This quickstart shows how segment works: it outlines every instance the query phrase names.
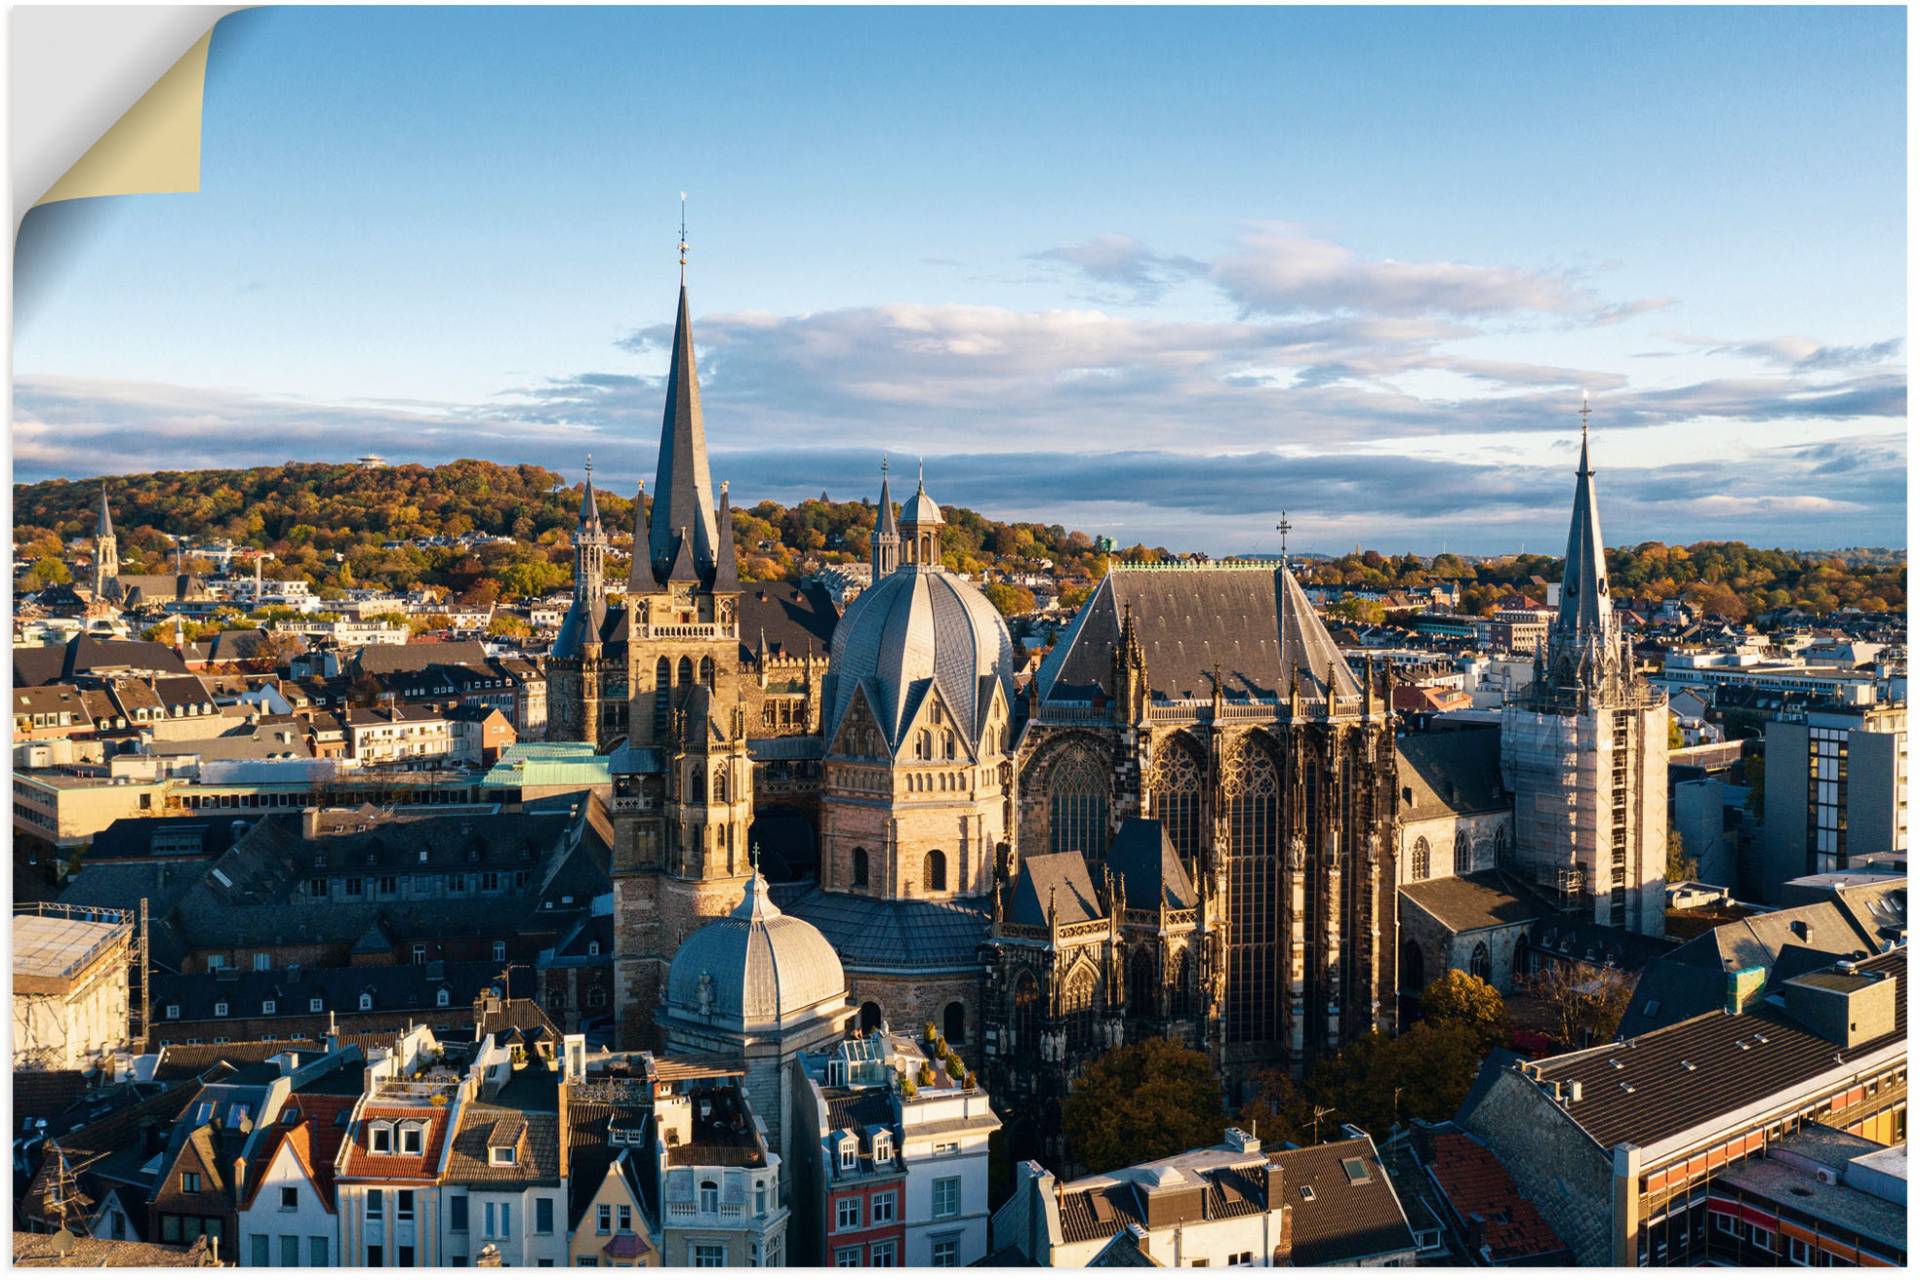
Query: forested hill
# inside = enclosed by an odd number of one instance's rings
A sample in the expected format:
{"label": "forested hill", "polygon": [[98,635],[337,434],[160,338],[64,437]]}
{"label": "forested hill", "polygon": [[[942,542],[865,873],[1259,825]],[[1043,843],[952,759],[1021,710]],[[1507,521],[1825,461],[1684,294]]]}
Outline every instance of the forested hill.
{"label": "forested hill", "polygon": [[[581,487],[546,468],[464,460],[436,467],[302,463],[249,469],[166,472],[108,478],[123,572],[160,572],[171,564],[173,535],[192,541],[220,537],[270,553],[262,569],[270,576],[304,577],[324,593],[355,585],[441,585],[470,600],[534,597],[567,586]],[[1679,596],[1736,621],[1786,604],[1823,612],[1848,605],[1871,611],[1906,607],[1905,554],[1867,555],[1756,549],[1737,542],[1703,542],[1684,547],[1648,542],[1607,552],[1615,596],[1661,600]],[[824,494],[789,507],[769,500],[733,513],[743,579],[798,578],[810,565],[864,559],[876,511],[870,501],[833,502]],[[973,574],[1050,572],[1071,582],[1097,579],[1107,563],[1088,534],[1054,525],[1001,522],[949,505],[942,544],[949,567]],[[1474,560],[1367,551],[1307,565],[1303,575],[1315,581],[1393,588],[1456,580],[1465,587],[1463,610],[1483,614],[1504,594],[1559,577],[1560,560],[1538,554]],[[15,485],[15,553],[34,567],[18,584],[27,590],[64,573],[92,543],[100,480]],[[598,499],[602,518],[620,550],[613,567],[622,577],[633,518],[631,497],[606,491]],[[1022,587],[996,582],[989,594],[1008,613],[1032,606],[1032,596]],[[423,545],[428,538],[505,534],[512,544]],[[1166,548],[1131,546],[1113,553],[1127,560],[1166,558]],[[1069,589],[1062,603],[1075,604],[1081,593]]]}

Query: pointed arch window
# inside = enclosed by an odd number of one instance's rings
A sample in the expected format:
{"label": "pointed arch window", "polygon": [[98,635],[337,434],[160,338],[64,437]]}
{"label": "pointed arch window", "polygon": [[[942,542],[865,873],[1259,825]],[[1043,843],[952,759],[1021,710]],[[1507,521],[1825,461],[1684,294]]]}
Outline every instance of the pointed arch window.
{"label": "pointed arch window", "polygon": [[936,849],[928,852],[924,864],[924,876],[925,888],[931,891],[944,892],[947,888],[947,873],[946,856],[943,851]]}
{"label": "pointed arch window", "polygon": [[1199,758],[1193,747],[1180,738],[1170,738],[1156,752],[1151,772],[1149,791],[1152,816],[1160,820],[1176,851],[1185,859],[1195,860],[1203,850],[1202,797],[1203,773]]}
{"label": "pointed arch window", "polygon": [[658,659],[655,671],[654,732],[656,739],[665,735],[670,707],[671,669],[670,660],[664,656]]}
{"label": "pointed arch window", "polygon": [[723,763],[715,768],[712,781],[711,797],[714,804],[726,804],[729,800],[729,790],[727,766]]}
{"label": "pointed arch window", "polygon": [[1158,968],[1153,948],[1146,944],[1135,949],[1129,961],[1127,1001],[1129,1013],[1135,1017],[1151,1017],[1156,1013],[1158,1006]]}
{"label": "pointed arch window", "polygon": [[1084,1052],[1095,1048],[1096,1000],[1097,981],[1093,967],[1084,963],[1070,974],[1062,991],[1061,1011],[1065,1018],[1069,1052]]}
{"label": "pointed arch window", "polygon": [[1485,942],[1477,943],[1470,957],[1470,972],[1472,976],[1484,980],[1490,980],[1491,974],[1490,955]]}
{"label": "pointed arch window", "polygon": [[1048,779],[1049,813],[1049,843],[1051,852],[1079,851],[1099,858],[1106,853],[1109,817],[1107,777],[1094,753],[1085,747],[1076,747],[1061,757],[1053,767]]}
{"label": "pointed arch window", "polygon": [[1036,1048],[1039,1017],[1039,985],[1032,972],[1022,972],[1015,983],[1013,1001],[1013,1016],[1014,1048],[1031,1054]]}
{"label": "pointed arch window", "polygon": [[1415,881],[1423,881],[1431,877],[1431,845],[1427,838],[1423,836],[1417,838],[1412,849],[1411,879]]}
{"label": "pointed arch window", "polygon": [[1454,847],[1454,873],[1458,876],[1470,874],[1474,869],[1474,844],[1470,837],[1461,834],[1456,840]]}
{"label": "pointed arch window", "polygon": [[700,683],[706,687],[711,693],[715,687],[715,668],[712,658],[708,656],[701,659],[699,671]]}
{"label": "pointed arch window", "polygon": [[1181,951],[1178,961],[1175,981],[1172,988],[1169,1013],[1174,1017],[1191,1017],[1195,1010],[1196,979],[1191,947]]}
{"label": "pointed arch window", "polygon": [[687,799],[689,803],[697,804],[705,802],[705,771],[703,766],[696,761],[688,766],[687,779]]}
{"label": "pointed arch window", "polygon": [[1228,813],[1228,848],[1227,1029],[1229,1041],[1250,1042],[1277,1040],[1281,1035],[1279,1004],[1270,994],[1285,984],[1280,962],[1282,864],[1279,836],[1279,774],[1273,755],[1260,743],[1242,739],[1228,755],[1222,779]]}
{"label": "pointed arch window", "polygon": [[867,887],[869,880],[869,858],[868,851],[862,847],[856,847],[852,852],[852,863],[851,882],[854,887]]}

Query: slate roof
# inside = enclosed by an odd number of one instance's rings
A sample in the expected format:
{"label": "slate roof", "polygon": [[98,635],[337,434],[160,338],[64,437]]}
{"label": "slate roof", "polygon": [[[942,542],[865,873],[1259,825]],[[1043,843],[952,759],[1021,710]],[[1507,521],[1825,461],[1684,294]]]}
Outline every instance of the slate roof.
{"label": "slate roof", "polygon": [[[1095,1180],[1092,1185],[1067,1184],[1060,1189],[1059,1209],[1063,1242],[1074,1243],[1106,1238],[1133,1225],[1146,1225],[1147,1208],[1141,1188],[1133,1180]],[[1182,1169],[1191,1192],[1186,1198],[1178,1219],[1184,1222],[1210,1221],[1265,1212],[1264,1184],[1267,1158],[1250,1153],[1243,1162],[1230,1166],[1224,1163],[1201,1169]]]}
{"label": "slate roof", "polygon": [[1403,736],[1396,742],[1398,778],[1403,791],[1396,815],[1404,823],[1454,815],[1496,812],[1512,806],[1501,779],[1498,728],[1419,732]]}
{"label": "slate roof", "polygon": [[1360,686],[1290,572],[1270,567],[1128,567],[1113,568],[1081,609],[1037,675],[1044,701],[1085,702],[1098,695],[1111,697],[1112,647],[1120,637],[1123,617],[1130,609],[1155,699],[1211,699],[1216,665],[1228,698],[1285,699],[1297,670],[1303,697],[1323,697],[1330,667],[1340,695],[1358,697]]}
{"label": "slate roof", "polygon": [[1528,1260],[1547,1261],[1567,1248],[1531,1201],[1521,1195],[1510,1174],[1493,1153],[1466,1133],[1445,1132],[1435,1135],[1433,1155],[1428,1164],[1429,1174],[1464,1230],[1476,1234],[1485,1259],[1497,1265],[1509,1265]]}
{"label": "slate roof", "polygon": [[[173,1123],[199,1094],[202,1082],[195,1076],[151,1094],[99,1120],[62,1135],[50,1135],[67,1154],[70,1169],[77,1170],[78,1189],[98,1202],[104,1193],[106,1183],[137,1178],[139,1168],[155,1153],[141,1144],[142,1126],[150,1122],[165,1125]],[[50,1192],[54,1162],[48,1158],[36,1172],[20,1202],[19,1212],[43,1221],[50,1220],[47,1197]],[[215,1065],[204,1073],[209,1080],[221,1079],[231,1069]]]}
{"label": "slate roof", "polygon": [[178,818],[118,818],[93,838],[85,856],[90,865],[112,860],[139,859],[155,857],[206,857],[222,853],[252,825],[248,820],[209,814]]}
{"label": "slate roof", "polygon": [[1533,922],[1549,914],[1549,907],[1501,870],[1489,869],[1464,876],[1446,877],[1409,883],[1400,889],[1400,894],[1455,934]]}
{"label": "slate roof", "polygon": [[[687,294],[684,281],[680,288],[670,362],[652,508],[649,517],[645,558],[638,554],[638,540],[629,579],[632,590],[651,590],[656,582],[694,580],[712,582],[718,540]],[[645,579],[650,566],[654,582]]]}
{"label": "slate roof", "polygon": [[1101,904],[1084,856],[1075,850],[1059,853],[1031,854],[1022,859],[1019,874],[1014,884],[1007,909],[1008,918],[1012,923],[1044,927],[1052,923],[1071,924],[1104,918],[1107,913]]}
{"label": "slate roof", "polygon": [[281,637],[277,643],[288,644],[288,654],[305,653],[309,647],[304,637],[292,632],[269,633],[265,628],[225,629],[209,637],[188,644],[188,653],[191,661],[205,664],[249,661],[256,657],[270,633]]}
{"label": "slate roof", "polygon": [[807,922],[823,933],[848,969],[950,968],[979,965],[979,950],[990,928],[990,904],[985,897],[930,901],[877,899],[801,886],[781,886],[773,895],[782,910]]}
{"label": "slate roof", "polygon": [[[1359,1137],[1274,1154],[1283,1170],[1292,1229],[1293,1266],[1326,1266],[1354,1262],[1392,1252],[1412,1253],[1416,1247],[1405,1213],[1369,1138]],[[1344,1161],[1360,1161],[1366,1180],[1351,1182]],[[1307,1201],[1302,1187],[1312,1186],[1314,1198]]]}
{"label": "slate roof", "polygon": [[[1541,1081],[1582,1083],[1582,1101],[1561,1103],[1564,1110],[1598,1145],[1609,1149],[1623,1141],[1649,1146],[1694,1126],[1800,1084],[1845,1062],[1853,1061],[1906,1038],[1907,1000],[1901,989],[1896,1000],[1896,1027],[1891,1033],[1847,1050],[1789,1021],[1784,1012],[1762,1003],[1756,1011],[1740,1014],[1712,1012],[1623,1041],[1533,1062]],[[1904,950],[1860,963],[1861,971],[1885,972],[1905,988],[1906,958]]]}
{"label": "slate roof", "polygon": [[207,589],[203,578],[193,574],[164,574],[118,574],[115,581],[121,593],[122,604],[131,609],[146,604],[188,599],[205,595]]}
{"label": "slate roof", "polygon": [[823,662],[830,652],[839,612],[825,588],[816,583],[802,585],[769,582],[744,584],[741,589],[739,620],[742,659],[757,656],[763,635],[770,658],[801,658],[810,651]]}
{"label": "slate roof", "polygon": [[52,1236],[17,1231],[13,1237],[12,1265],[24,1268],[120,1268],[205,1267],[218,1265],[211,1242],[203,1235],[191,1245],[183,1246],[83,1237],[77,1237],[63,1252],[55,1248]]}
{"label": "slate roof", "polygon": [[636,1081],[636,1088],[619,1102],[579,1099],[569,1094],[567,1134],[568,1226],[579,1229],[609,1170],[625,1151],[628,1157],[621,1162],[621,1174],[640,1205],[642,1219],[653,1217],[650,1200],[637,1162],[644,1148],[627,1149],[609,1143],[610,1127],[646,1129],[651,1122],[651,1105],[644,1081]]}
{"label": "slate roof", "polygon": [[[497,1190],[535,1185],[557,1185],[560,1179],[559,1122],[555,1114],[529,1114],[492,1103],[475,1101],[466,1106],[447,1163],[446,1178],[454,1183]],[[516,1165],[496,1167],[490,1163],[489,1146],[510,1144],[516,1148]]]}
{"label": "slate roof", "polygon": [[[440,1014],[470,1021],[472,1002],[483,991],[496,985],[502,966],[489,960],[427,963],[284,968],[260,972],[246,970],[221,973],[152,974],[152,1004],[155,1034],[165,1036],[169,1023],[216,1020],[215,1005],[225,1002],[234,1021],[274,1017],[310,1019],[312,999],[322,1000],[322,1012],[358,1013],[361,993],[374,995],[374,1012]],[[277,1012],[269,1016],[262,1011],[265,1000],[274,1000]],[[447,1006],[438,1006],[436,996],[443,989],[450,993]],[[166,1017],[168,1008],[179,1006],[180,1019]]]}
{"label": "slate roof", "polygon": [[54,685],[16,688],[13,693],[13,709],[15,715],[49,714],[69,713],[73,720],[72,727],[77,731],[89,728],[90,717],[78,690],[70,685]]}
{"label": "slate roof", "polygon": [[1160,820],[1131,817],[1125,819],[1107,854],[1107,865],[1123,883],[1127,908],[1135,910],[1155,910],[1163,905],[1171,910],[1195,907],[1197,896],[1190,878]]}
{"label": "slate roof", "polygon": [[354,658],[353,668],[358,674],[381,675],[421,672],[435,666],[456,666],[485,669],[488,665],[488,658],[483,644],[477,640],[417,644],[372,644],[363,646]]}

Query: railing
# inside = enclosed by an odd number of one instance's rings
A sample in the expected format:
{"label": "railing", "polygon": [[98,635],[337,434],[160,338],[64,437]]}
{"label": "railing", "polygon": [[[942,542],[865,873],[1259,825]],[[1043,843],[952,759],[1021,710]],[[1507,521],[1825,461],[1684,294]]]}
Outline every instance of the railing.
{"label": "railing", "polygon": [[[133,914],[127,910],[47,902],[17,906],[16,914],[69,919],[114,926],[110,931],[88,947],[57,974],[45,976],[67,978],[82,971],[107,949],[119,943],[133,930]],[[16,950],[16,962],[24,957]]]}
{"label": "railing", "polygon": [[647,798],[642,796],[614,796],[611,801],[609,807],[614,813],[632,813],[645,812],[650,809],[650,804]]}
{"label": "railing", "polygon": [[733,637],[733,628],[729,625],[711,623],[707,624],[681,624],[649,625],[642,628],[643,638],[666,639],[724,639]]}

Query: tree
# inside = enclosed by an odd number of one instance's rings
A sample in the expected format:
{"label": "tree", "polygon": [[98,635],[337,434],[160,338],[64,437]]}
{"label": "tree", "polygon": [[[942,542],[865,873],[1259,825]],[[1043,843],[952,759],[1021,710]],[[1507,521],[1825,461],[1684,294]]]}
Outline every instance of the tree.
{"label": "tree", "polygon": [[518,638],[531,634],[530,624],[524,619],[515,614],[501,610],[496,610],[489,620],[487,632],[490,636]]}
{"label": "tree", "polygon": [[1684,733],[1678,718],[1669,713],[1668,722],[1668,738],[1667,745],[1669,750],[1678,750],[1685,746]]}
{"label": "tree", "polygon": [[983,589],[983,594],[1003,616],[1012,616],[1033,611],[1036,602],[1033,592],[1027,588],[1005,583],[989,583]]}
{"label": "tree", "polygon": [[268,631],[261,637],[249,659],[250,668],[258,672],[273,672],[290,662],[292,658],[302,651],[302,645],[298,637],[287,631]]}
{"label": "tree", "polygon": [[1382,602],[1357,596],[1346,596],[1328,610],[1333,616],[1362,625],[1378,625],[1386,620],[1386,608]]}
{"label": "tree", "polygon": [[1508,1017],[1504,1002],[1498,991],[1486,981],[1458,969],[1448,969],[1445,973],[1431,981],[1422,993],[1420,1008],[1423,1022],[1458,1026],[1470,1032],[1480,1044],[1483,1051],[1503,1042],[1508,1036]]}
{"label": "tree", "polygon": [[1684,842],[1680,832],[1670,829],[1667,836],[1666,875],[1667,883],[1677,883],[1698,879],[1699,872],[1697,860],[1686,856]]}
{"label": "tree", "polygon": [[1103,1171],[1163,1157],[1218,1141],[1224,1114],[1219,1080],[1207,1055],[1157,1037],[1112,1050],[1091,1062],[1074,1084],[1063,1109],[1063,1128],[1072,1157],[1087,1170]]}
{"label": "tree", "polygon": [[71,582],[71,574],[65,562],[51,556],[43,556],[33,563],[29,572],[43,584],[48,585],[66,584]]}
{"label": "tree", "polygon": [[1312,1105],[1285,1070],[1274,1067],[1264,1067],[1251,1072],[1247,1079],[1249,1096],[1236,1115],[1235,1123],[1241,1128],[1257,1135],[1272,1148],[1289,1142],[1302,1143],[1311,1121]]}
{"label": "tree", "polygon": [[1556,1035],[1565,1045],[1576,1046],[1612,1039],[1631,999],[1631,986],[1620,971],[1580,962],[1547,963],[1527,980],[1527,991],[1547,1007],[1554,1019]]}

